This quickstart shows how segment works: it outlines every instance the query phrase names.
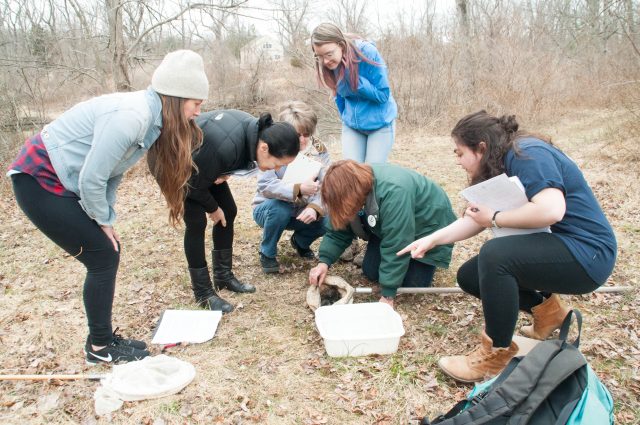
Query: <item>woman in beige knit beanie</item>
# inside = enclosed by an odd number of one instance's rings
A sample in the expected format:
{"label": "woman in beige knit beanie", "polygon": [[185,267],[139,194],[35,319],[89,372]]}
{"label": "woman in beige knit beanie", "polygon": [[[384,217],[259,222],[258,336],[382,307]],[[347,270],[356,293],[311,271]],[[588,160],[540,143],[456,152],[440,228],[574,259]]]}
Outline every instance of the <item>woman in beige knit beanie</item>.
{"label": "woman in beige knit beanie", "polygon": [[193,164],[191,152],[202,140],[202,132],[192,119],[199,115],[201,102],[208,97],[208,83],[201,56],[190,50],[179,50],[167,54],[154,73],[151,86],[145,90],[100,96],[78,104],[44,127],[42,131],[29,139],[9,170],[17,203],[31,221],[49,238],[87,268],[83,296],[89,331],[85,344],[86,361],[91,364],[138,360],[149,355],[144,342],[132,339],[126,339],[113,332],[111,317],[117,271],[120,259],[120,238],[114,229],[116,190],[124,174],[148,151],[152,170],[168,203],[171,221],[176,224],[182,215],[186,183],[191,174]]}

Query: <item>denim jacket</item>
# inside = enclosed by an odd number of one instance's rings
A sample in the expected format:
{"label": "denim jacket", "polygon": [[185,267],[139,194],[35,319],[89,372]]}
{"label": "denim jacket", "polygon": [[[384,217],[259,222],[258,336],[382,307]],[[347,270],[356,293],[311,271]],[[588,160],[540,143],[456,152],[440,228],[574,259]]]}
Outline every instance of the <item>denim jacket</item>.
{"label": "denim jacket", "polygon": [[161,99],[156,92],[149,88],[146,90],[128,93],[115,93],[94,98],[80,103],[65,112],[58,118],[44,127],[41,134],[44,143],[55,171],[64,187],[78,195],[80,204],[89,217],[101,225],[113,225],[116,218],[114,207],[116,198],[115,193],[124,173],[138,161],[159,137],[162,126]]}
{"label": "denim jacket", "polygon": [[349,71],[345,69],[344,78],[337,83],[335,101],[343,123],[354,130],[365,131],[374,131],[391,124],[397,116],[397,105],[390,91],[386,65],[374,44],[368,41],[357,40],[356,44],[365,57],[377,63],[378,65],[360,61],[358,65],[359,76],[357,89],[354,93],[349,84]]}

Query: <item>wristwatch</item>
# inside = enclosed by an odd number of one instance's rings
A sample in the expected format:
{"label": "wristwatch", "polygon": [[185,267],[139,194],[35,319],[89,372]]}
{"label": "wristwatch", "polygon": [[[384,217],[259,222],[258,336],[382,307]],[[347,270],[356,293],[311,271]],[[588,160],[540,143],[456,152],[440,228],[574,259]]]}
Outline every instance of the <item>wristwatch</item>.
{"label": "wristwatch", "polygon": [[491,220],[491,226],[494,228],[499,228],[502,227],[498,225],[496,221],[496,217],[501,211],[497,210],[499,211],[495,211]]}

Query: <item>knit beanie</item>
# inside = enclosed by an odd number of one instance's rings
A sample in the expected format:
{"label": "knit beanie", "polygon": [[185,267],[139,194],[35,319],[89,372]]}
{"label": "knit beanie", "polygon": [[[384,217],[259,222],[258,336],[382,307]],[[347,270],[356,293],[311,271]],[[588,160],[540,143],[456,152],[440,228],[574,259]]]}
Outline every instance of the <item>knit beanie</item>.
{"label": "knit beanie", "polygon": [[182,98],[203,100],[208,98],[209,86],[208,80],[204,70],[203,58],[196,52],[189,50],[177,50],[167,54],[161,63],[153,73],[151,85],[154,90],[160,94]]}

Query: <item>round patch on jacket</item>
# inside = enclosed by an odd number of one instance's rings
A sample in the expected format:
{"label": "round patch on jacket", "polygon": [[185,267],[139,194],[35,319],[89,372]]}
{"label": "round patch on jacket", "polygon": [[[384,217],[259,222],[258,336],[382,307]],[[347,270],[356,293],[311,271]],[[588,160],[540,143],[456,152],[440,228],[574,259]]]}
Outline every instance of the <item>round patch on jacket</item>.
{"label": "round patch on jacket", "polygon": [[377,221],[376,216],[372,215],[368,215],[367,219],[367,223],[368,223],[370,227],[375,227],[377,223]]}
{"label": "round patch on jacket", "polygon": [[221,120],[223,117],[224,113],[220,113],[213,119],[216,120]]}
{"label": "round patch on jacket", "polygon": [[323,142],[319,139],[312,136],[312,144],[318,153],[321,154],[327,152],[327,149]]}

